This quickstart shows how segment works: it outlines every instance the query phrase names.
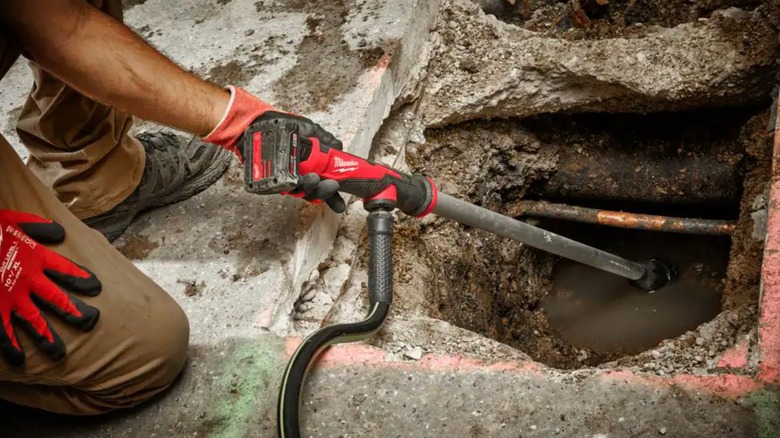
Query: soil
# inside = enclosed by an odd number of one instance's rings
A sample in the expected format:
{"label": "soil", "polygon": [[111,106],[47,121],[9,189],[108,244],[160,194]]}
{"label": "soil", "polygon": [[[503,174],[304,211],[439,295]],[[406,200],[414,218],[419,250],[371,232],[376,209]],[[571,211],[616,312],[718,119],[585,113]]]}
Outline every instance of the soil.
{"label": "soil", "polygon": [[195,281],[191,280],[177,279],[176,283],[184,285],[184,294],[188,297],[192,297],[200,294],[202,290],[206,287],[204,280],[199,283]]}
{"label": "soil", "polygon": [[[222,86],[229,84],[241,87],[246,87],[252,79],[267,69],[271,68],[284,57],[290,53],[278,36],[269,36],[260,45],[243,47],[239,48],[236,52],[233,59],[222,64],[216,65],[203,72],[199,72],[205,79],[217,85]],[[241,58],[248,58],[243,61],[236,61]]]}
{"label": "soil", "polygon": [[[550,325],[542,301],[550,290],[555,257],[522,245],[438,219],[417,220],[401,219],[395,240],[396,256],[396,286],[399,296],[419,294],[420,287],[425,288],[429,303],[427,314],[507,344],[548,365],[566,369],[594,366],[635,366],[660,374],[681,371],[696,372],[714,368],[719,354],[754,327],[757,305],[761,242],[752,238],[756,198],[767,188],[771,139],[766,133],[767,112],[761,108],[724,111],[732,120],[733,136],[701,135],[701,129],[712,125],[713,114],[676,114],[690,125],[684,134],[672,123],[665,132],[658,123],[650,136],[635,135],[632,147],[646,148],[666,142],[672,145],[681,138],[699,139],[698,148],[718,151],[725,139],[738,145],[737,150],[746,152],[734,157],[734,147],[722,158],[744,170],[744,195],[740,203],[738,229],[733,238],[731,257],[721,302],[723,311],[714,319],[695,330],[663,343],[654,350],[635,356],[595,350],[569,343]],[[505,214],[513,202],[530,193],[528,189],[553,174],[560,156],[576,152],[577,148],[596,154],[611,142],[624,140],[617,132],[642,133],[643,116],[631,116],[635,120],[606,115],[596,116],[550,116],[528,120],[470,122],[445,128],[426,131],[427,144],[408,150],[406,158],[413,171],[433,176],[443,191]],[[735,216],[736,205],[723,205],[729,216]],[[619,121],[610,129],[609,117]]]}
{"label": "soil", "polygon": [[602,6],[594,0],[579,0],[581,7],[578,11],[572,6],[573,2],[565,0],[519,0],[515,6],[495,7],[486,10],[501,20],[528,30],[556,35],[566,39],[594,39],[624,37],[640,34],[649,26],[671,27],[709,17],[713,11],[730,7],[737,7],[747,11],[754,10],[766,2],[758,0],[613,0]]}
{"label": "soil", "polygon": [[[524,122],[544,144],[565,145],[566,153],[561,155],[554,176],[532,188],[531,192],[550,201],[565,202],[569,199],[576,199],[579,205],[623,211],[630,204],[646,204],[641,207],[643,212],[669,215],[736,219],[741,190],[742,170],[739,165],[744,155],[744,149],[737,141],[741,128],[752,113],[742,108],[724,110],[708,110],[680,113],[658,113],[647,115],[617,114],[606,117],[598,114],[528,119]],[[679,211],[683,206],[696,204],[694,211]],[[596,152],[585,145],[598,145]],[[707,204],[716,206],[715,210],[704,208]]]}
{"label": "soil", "polygon": [[145,260],[153,250],[159,247],[159,242],[151,240],[148,236],[139,234],[133,234],[125,237],[120,243],[117,248],[124,256],[131,260]]}
{"label": "soil", "polygon": [[235,86],[243,87],[247,85],[249,81],[259,73],[258,68],[250,68],[234,60],[227,62],[227,63],[210,68],[205,77],[211,82],[215,84],[235,84]]}
{"label": "soil", "polygon": [[[318,53],[316,57],[301,57],[296,66],[272,85],[279,107],[302,114],[327,111],[335,100],[349,92],[359,82],[357,78],[368,69],[374,66],[385,53],[385,47],[370,47],[366,41],[365,47],[352,51],[342,36],[342,26],[347,20],[349,13],[357,11],[356,6],[345,0],[315,0],[313,1],[291,1],[284,5],[287,11],[312,13],[305,23],[310,33],[303,38],[296,51],[300,53]],[[256,8],[266,10],[274,5],[264,6],[263,2],[256,2]]]}

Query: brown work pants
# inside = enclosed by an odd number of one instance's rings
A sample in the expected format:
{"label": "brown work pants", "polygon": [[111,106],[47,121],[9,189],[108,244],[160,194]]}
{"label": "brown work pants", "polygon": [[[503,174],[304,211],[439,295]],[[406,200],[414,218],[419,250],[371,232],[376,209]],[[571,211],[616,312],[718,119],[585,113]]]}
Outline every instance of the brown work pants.
{"label": "brown work pants", "polygon": [[[59,199],[80,219],[92,217],[108,211],[127,198],[139,184],[145,164],[145,154],[139,142],[128,135],[133,117],[89,99],[45,72],[31,59],[30,64],[36,81],[21,111],[17,124],[18,135],[31,154],[27,165],[45,185],[53,189]],[[24,50],[11,35],[3,35],[0,28],[0,79]],[[91,0],[92,4],[118,19],[122,17],[121,0]]]}
{"label": "brown work pants", "polygon": [[[97,414],[136,405],[168,387],[184,366],[190,330],[186,317],[173,299],[112,247],[103,236],[87,227],[79,219],[104,212],[123,200],[138,184],[144,164],[144,152],[127,134],[132,118],[113,109],[96,103],[56,80],[32,63],[36,82],[23,108],[18,124],[19,135],[30,152],[29,168],[25,166],[5,138],[0,137],[0,208],[34,213],[55,220],[66,228],[66,240],[52,249],[93,270],[104,285],[98,297],[79,297],[102,312],[100,320],[91,332],[85,333],[64,324],[54,315],[48,314],[49,321],[65,342],[67,354],[63,360],[52,361],[36,348],[29,336],[20,330],[20,338],[27,357],[25,367],[13,368],[0,358],[0,399],[60,413],[83,415]],[[23,50],[11,35],[3,35],[4,29],[0,29],[0,78],[4,75]],[[118,18],[122,17],[120,0],[92,1],[91,3]]]}

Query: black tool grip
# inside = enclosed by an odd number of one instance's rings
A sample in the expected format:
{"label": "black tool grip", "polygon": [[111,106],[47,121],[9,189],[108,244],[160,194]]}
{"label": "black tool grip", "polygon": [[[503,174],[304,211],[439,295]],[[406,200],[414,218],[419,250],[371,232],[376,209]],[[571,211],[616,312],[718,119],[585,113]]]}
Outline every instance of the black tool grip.
{"label": "black tool grip", "polygon": [[392,302],[393,288],[392,238],[393,230],[393,217],[391,212],[380,210],[370,212],[367,220],[369,251],[369,279],[368,283],[369,301],[372,305],[381,302],[389,304]]}
{"label": "black tool grip", "polygon": [[380,193],[393,184],[396,188],[396,200],[398,209],[409,215],[418,216],[427,211],[434,197],[434,189],[430,181],[422,176],[406,174],[382,165],[375,164],[376,168],[387,169],[388,174],[376,179],[362,178],[352,178],[339,180],[340,191],[354,195],[364,199],[370,198]]}

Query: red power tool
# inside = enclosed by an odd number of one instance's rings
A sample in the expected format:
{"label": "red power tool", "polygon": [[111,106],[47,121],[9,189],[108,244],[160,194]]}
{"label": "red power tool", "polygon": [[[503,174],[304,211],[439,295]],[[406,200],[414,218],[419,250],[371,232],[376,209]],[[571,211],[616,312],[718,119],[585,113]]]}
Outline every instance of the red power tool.
{"label": "red power tool", "polygon": [[339,182],[339,190],[362,198],[368,214],[369,268],[369,315],[364,321],[350,324],[340,324],[324,327],[306,338],[293,355],[286,370],[280,392],[278,408],[278,432],[281,437],[300,437],[298,421],[300,394],[309,366],[321,351],[331,344],[363,339],[375,333],[383,323],[392,300],[392,211],[396,208],[409,215],[421,217],[431,213],[529,245],[629,279],[638,288],[652,292],[668,284],[675,276],[675,269],[657,258],[642,262],[634,262],[485,209],[439,192],[431,179],[416,175],[410,175],[339,150],[326,147],[315,138],[300,138],[295,122],[281,119],[273,119],[252,124],[245,133],[243,147],[245,162],[245,189],[251,193],[264,194],[286,193],[297,187],[302,176],[313,172],[323,179],[331,179]]}
{"label": "red power tool", "polygon": [[382,200],[394,203],[394,207],[409,215],[421,217],[431,212],[437,201],[437,190],[430,178],[406,174],[348,153],[321,145],[316,138],[302,138],[297,135],[295,123],[279,119],[254,123],[244,137],[252,140],[251,147],[245,147],[245,189],[252,193],[263,194],[286,193],[297,186],[300,176],[313,172],[323,179],[331,179],[339,182],[339,190],[367,200]]}

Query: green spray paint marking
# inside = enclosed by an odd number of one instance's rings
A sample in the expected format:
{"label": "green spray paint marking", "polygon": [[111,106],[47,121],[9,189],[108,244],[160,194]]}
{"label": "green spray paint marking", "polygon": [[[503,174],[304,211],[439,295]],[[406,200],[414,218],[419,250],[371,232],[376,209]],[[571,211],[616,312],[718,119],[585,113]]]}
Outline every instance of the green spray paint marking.
{"label": "green spray paint marking", "polygon": [[780,436],[780,394],[777,389],[764,388],[751,394],[748,398],[753,404],[753,408],[756,418],[759,438],[774,438]]}
{"label": "green spray paint marking", "polygon": [[214,401],[215,405],[207,421],[210,426],[207,434],[208,438],[236,438],[260,436],[261,432],[255,429],[265,417],[274,418],[273,412],[265,412],[269,409],[275,411],[278,384],[284,369],[284,341],[274,335],[254,340],[243,340],[232,348],[226,358],[220,385],[223,389],[222,396]]}

